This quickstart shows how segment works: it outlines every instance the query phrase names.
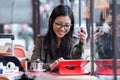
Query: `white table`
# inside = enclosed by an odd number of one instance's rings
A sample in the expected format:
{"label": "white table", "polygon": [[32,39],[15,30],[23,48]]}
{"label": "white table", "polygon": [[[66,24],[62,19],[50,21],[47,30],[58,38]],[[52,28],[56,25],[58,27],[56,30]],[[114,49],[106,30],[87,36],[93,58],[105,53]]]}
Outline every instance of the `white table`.
{"label": "white table", "polygon": [[[114,80],[114,75],[100,75],[98,76],[99,80]],[[117,80],[120,80],[120,76],[117,76]]]}
{"label": "white table", "polygon": [[96,76],[86,75],[73,75],[65,76],[61,76],[58,74],[53,74],[45,72],[31,72],[29,73],[28,71],[28,75],[30,76],[32,76],[30,75],[35,76],[35,80],[41,80],[39,79],[44,80],[99,80]]}

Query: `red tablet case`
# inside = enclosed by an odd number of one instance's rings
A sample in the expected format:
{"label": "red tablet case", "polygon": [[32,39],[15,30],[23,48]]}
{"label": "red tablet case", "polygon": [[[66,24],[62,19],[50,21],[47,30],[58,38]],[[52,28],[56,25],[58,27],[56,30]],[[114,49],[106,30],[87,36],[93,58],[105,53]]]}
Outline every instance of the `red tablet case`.
{"label": "red tablet case", "polygon": [[89,74],[89,71],[85,70],[84,67],[89,61],[90,60],[62,60],[64,61],[60,61],[55,67],[51,69],[51,72],[58,70],[59,70],[59,74],[62,75],[76,75]]}
{"label": "red tablet case", "polygon": [[[95,72],[96,74],[105,75],[113,75],[114,74],[113,71],[114,67],[113,69],[113,60],[111,59],[103,59],[101,60],[95,60],[95,62],[97,66],[97,68]],[[117,60],[117,74],[120,75],[120,60]]]}

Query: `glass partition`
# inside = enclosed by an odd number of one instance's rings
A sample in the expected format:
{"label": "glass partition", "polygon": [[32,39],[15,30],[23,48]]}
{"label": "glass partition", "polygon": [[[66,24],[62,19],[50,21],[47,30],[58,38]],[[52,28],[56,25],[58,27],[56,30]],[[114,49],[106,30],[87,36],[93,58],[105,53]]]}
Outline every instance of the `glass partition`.
{"label": "glass partition", "polygon": [[91,64],[88,64],[87,68],[90,70],[92,75],[95,75],[100,76],[101,80],[105,80],[106,77],[112,79],[112,80],[116,80],[115,76],[119,75],[120,73],[119,66],[120,68],[120,60],[119,62],[120,54],[120,1],[118,0],[39,0],[39,14],[40,20],[39,22],[39,19],[37,24],[40,22],[40,25],[32,25],[35,19],[33,19],[33,14],[32,10],[35,10],[37,3],[35,1],[34,8],[32,6],[32,1],[28,0],[1,0],[0,3],[0,29],[1,33],[9,34],[12,33],[15,35],[15,39],[16,39],[15,43],[17,43],[22,44],[28,51],[30,48],[30,46],[34,45],[33,34],[36,33],[36,26],[39,26],[38,34],[46,34],[48,27],[48,19],[53,8],[57,5],[61,3],[63,3],[69,5],[72,9],[74,13],[75,23],[75,27],[74,36],[76,36],[78,31],[80,27],[84,27],[87,29],[88,35],[85,46],[85,48],[84,52],[82,56],[82,59],[89,59],[91,62]]}
{"label": "glass partition", "polygon": [[[0,0],[0,33],[9,34],[13,34],[15,37],[14,44],[20,45],[24,46],[26,50],[29,50],[32,45],[33,47],[33,33],[34,35],[33,26],[34,28],[32,19],[33,17],[32,1],[33,0]],[[2,44],[1,42],[0,44]]]}
{"label": "glass partition", "polygon": [[[107,80],[105,79],[111,80],[115,80],[120,79],[118,75],[120,74],[119,69],[120,60],[119,62],[120,55],[119,50],[120,46],[118,45],[120,44],[119,39],[120,39],[119,34],[119,23],[120,5],[120,1],[118,0],[90,0],[91,5],[90,10],[91,8],[90,15],[91,28],[92,28],[90,32],[92,33],[91,36],[92,43],[91,44],[91,50],[92,57],[91,55],[92,61],[92,63],[95,63],[92,69],[96,69],[94,70],[94,74],[99,76],[100,78],[100,80]],[[92,5],[92,1],[94,1],[94,6]]]}

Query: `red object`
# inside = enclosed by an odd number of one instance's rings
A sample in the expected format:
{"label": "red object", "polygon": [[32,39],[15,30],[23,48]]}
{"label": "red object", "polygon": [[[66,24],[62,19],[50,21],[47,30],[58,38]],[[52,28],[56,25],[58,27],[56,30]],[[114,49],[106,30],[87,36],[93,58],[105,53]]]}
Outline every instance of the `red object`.
{"label": "red object", "polygon": [[76,75],[89,74],[89,71],[85,70],[84,67],[89,61],[90,60],[62,60],[64,61],[60,61],[55,67],[51,69],[51,72],[58,70],[59,70],[59,74],[62,75]]}
{"label": "red object", "polygon": [[[19,58],[17,59],[21,58],[25,58],[26,57],[25,54],[25,48],[23,46],[19,45],[15,45],[14,47],[14,51],[15,57]],[[26,61],[22,61],[21,64],[26,71]]]}
{"label": "red object", "polygon": [[[97,68],[95,72],[96,74],[105,75],[113,75],[114,73],[113,74],[114,69],[113,64],[113,60],[111,59],[104,59],[102,60],[96,60],[95,62],[97,66]],[[117,74],[120,75],[120,60],[117,60]]]}

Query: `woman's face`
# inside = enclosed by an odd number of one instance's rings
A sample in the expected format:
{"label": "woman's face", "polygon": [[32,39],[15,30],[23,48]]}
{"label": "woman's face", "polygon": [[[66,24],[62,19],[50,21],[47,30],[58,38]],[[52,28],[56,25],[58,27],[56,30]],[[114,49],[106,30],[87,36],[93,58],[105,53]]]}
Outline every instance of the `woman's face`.
{"label": "woman's face", "polygon": [[[116,20],[116,36],[120,36],[120,15],[117,15]],[[107,21],[106,21],[110,27],[109,33],[113,34],[112,33],[112,16],[110,16],[112,15],[108,16]]]}
{"label": "woman's face", "polygon": [[55,33],[58,39],[60,39],[66,35],[70,30],[71,24],[71,19],[67,16],[59,16],[61,17],[57,17],[54,22],[53,25],[53,30]]}

